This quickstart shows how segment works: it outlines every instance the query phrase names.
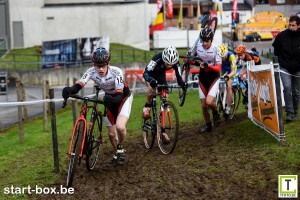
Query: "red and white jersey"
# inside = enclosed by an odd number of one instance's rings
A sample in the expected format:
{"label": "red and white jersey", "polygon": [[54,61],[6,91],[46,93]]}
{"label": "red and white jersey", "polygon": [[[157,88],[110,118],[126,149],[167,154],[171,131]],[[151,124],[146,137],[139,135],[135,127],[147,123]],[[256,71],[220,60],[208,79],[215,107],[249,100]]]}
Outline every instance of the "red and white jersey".
{"label": "red and white jersey", "polygon": [[222,63],[222,60],[218,52],[219,52],[219,48],[217,46],[211,45],[212,46],[208,49],[204,49],[202,45],[202,43],[198,43],[197,46],[196,51],[197,57],[201,58],[204,62],[208,63],[209,67],[211,65],[217,65]]}
{"label": "red and white jersey", "polygon": [[77,83],[79,83],[83,87],[90,79],[94,81],[96,85],[97,85],[107,94],[109,94],[122,93],[125,86],[123,74],[122,70],[120,68],[113,66],[108,66],[108,70],[106,75],[102,77],[96,70],[94,66],[88,69]]}

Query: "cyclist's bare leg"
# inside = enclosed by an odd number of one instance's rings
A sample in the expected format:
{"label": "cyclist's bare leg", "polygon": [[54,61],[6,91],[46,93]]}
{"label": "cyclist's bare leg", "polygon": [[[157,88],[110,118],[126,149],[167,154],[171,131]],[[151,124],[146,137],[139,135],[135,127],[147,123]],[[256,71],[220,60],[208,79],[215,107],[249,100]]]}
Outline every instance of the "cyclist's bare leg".
{"label": "cyclist's bare leg", "polygon": [[146,96],[146,103],[149,105],[151,105],[152,100],[152,96],[150,96],[151,92],[152,92],[152,88],[148,82],[146,82],[147,87]]}
{"label": "cyclist's bare leg", "polygon": [[128,120],[128,118],[126,116],[120,115],[117,118],[116,125],[115,125],[117,130],[118,136],[118,143],[123,145],[124,144],[127,131],[126,130],[126,124]]}
{"label": "cyclist's bare leg", "polygon": [[243,67],[240,71],[238,75],[239,76],[241,80],[245,80],[246,79],[246,75],[247,71],[246,68]]}
{"label": "cyclist's bare leg", "polygon": [[218,110],[217,109],[217,106],[215,102],[215,97],[208,95],[206,98],[206,105],[207,105],[214,111]]}
{"label": "cyclist's bare leg", "polygon": [[117,128],[116,130],[116,125],[112,125],[114,126],[107,126],[108,131],[108,135],[111,143],[115,151],[117,149],[117,145],[119,141],[118,139]]}
{"label": "cyclist's bare leg", "polygon": [[213,117],[214,124],[215,126],[219,126],[220,124],[220,118],[219,114],[217,110],[217,106],[215,102],[215,97],[213,96],[208,95],[206,98],[206,104],[212,109]]}
{"label": "cyclist's bare leg", "polygon": [[226,87],[227,93],[227,100],[226,103],[227,101],[227,106],[230,107],[232,102],[232,86],[233,80],[231,79],[230,78],[227,82],[227,89]]}
{"label": "cyclist's bare leg", "polygon": [[206,123],[210,123],[211,122],[210,117],[208,105],[206,103],[206,98],[202,99],[201,98],[202,112],[203,116]]}

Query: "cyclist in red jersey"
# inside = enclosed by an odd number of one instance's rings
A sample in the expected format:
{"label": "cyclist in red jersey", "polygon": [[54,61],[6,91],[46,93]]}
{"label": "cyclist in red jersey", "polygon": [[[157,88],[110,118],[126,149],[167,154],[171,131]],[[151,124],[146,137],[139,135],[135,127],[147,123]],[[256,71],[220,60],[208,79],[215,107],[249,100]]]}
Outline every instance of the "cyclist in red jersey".
{"label": "cyclist in red jersey", "polygon": [[197,43],[197,47],[191,54],[192,56],[196,56],[199,58],[194,61],[190,61],[189,63],[200,67],[199,76],[199,97],[201,101],[202,111],[206,124],[204,127],[200,128],[200,132],[212,132],[212,125],[210,117],[209,109],[213,110],[212,111],[214,126],[219,126],[221,121],[220,116],[217,110],[217,106],[215,102],[215,98],[218,91],[219,85],[219,81],[221,68],[221,64],[222,60],[219,54],[219,50],[218,46],[212,44],[214,33],[210,27],[205,27],[207,28],[202,29],[199,36],[203,43]]}
{"label": "cyclist in red jersey", "polygon": [[119,164],[121,165],[125,163],[125,154],[124,145],[127,132],[126,127],[127,122],[129,118],[131,111],[131,107],[133,98],[131,94],[130,90],[127,84],[125,83],[123,73],[121,69],[117,67],[110,65],[110,52],[104,48],[98,48],[92,53],[91,58],[93,62],[93,66],[86,71],[81,78],[76,84],[71,87],[65,87],[62,92],[63,98],[67,99],[70,94],[75,94],[86,85],[89,80],[93,80],[95,84],[99,86],[105,93],[103,98],[105,107],[106,107],[105,113],[105,121],[108,132],[108,135],[115,152],[112,159],[108,164],[112,166]]}

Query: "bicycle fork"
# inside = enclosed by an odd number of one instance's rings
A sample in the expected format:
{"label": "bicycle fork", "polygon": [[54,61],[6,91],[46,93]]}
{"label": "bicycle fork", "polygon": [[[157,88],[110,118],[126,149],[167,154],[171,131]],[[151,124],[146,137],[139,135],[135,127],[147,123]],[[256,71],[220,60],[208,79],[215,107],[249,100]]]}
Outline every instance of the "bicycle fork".
{"label": "bicycle fork", "polygon": [[169,126],[170,127],[167,127],[171,129],[172,127],[172,123],[170,111],[169,107],[165,107],[165,106],[162,102],[161,105],[160,111],[161,121],[161,131],[162,133],[165,132],[166,126],[166,115],[169,123]]}

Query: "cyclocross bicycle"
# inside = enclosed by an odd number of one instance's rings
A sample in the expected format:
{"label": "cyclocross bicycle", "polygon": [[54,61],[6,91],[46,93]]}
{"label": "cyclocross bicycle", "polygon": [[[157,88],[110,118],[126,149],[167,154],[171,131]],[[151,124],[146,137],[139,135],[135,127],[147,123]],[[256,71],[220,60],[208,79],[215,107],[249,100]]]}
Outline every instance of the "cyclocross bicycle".
{"label": "cyclocross bicycle", "polygon": [[[100,146],[102,143],[102,127],[103,117],[102,112],[98,111],[97,104],[103,104],[103,100],[98,100],[98,94],[100,90],[99,86],[95,86],[96,90],[95,98],[85,97],[80,96],[75,94],[70,96],[70,97],[83,100],[82,107],[81,106],[80,117],[76,121],[73,130],[71,138],[69,147],[68,154],[70,158],[68,169],[67,182],[67,187],[71,187],[74,178],[75,172],[77,165],[80,165],[83,154],[85,154],[86,167],[88,171],[92,170],[95,166],[97,160],[100,153]],[[87,120],[86,116],[89,109],[92,109],[89,126],[88,128],[87,124]],[[65,99],[62,107],[65,108],[67,99]],[[89,104],[90,101],[94,104]]]}
{"label": "cyclocross bicycle", "polygon": [[[178,139],[179,129],[179,119],[177,110],[175,106],[171,101],[167,101],[167,93],[166,88],[181,88],[178,86],[158,85],[157,88],[161,88],[161,93],[155,93],[155,89],[150,95],[154,95],[152,101],[152,111],[149,118],[147,119],[142,118],[142,126],[144,143],[147,149],[152,149],[154,145],[155,139],[157,136],[158,145],[160,149],[163,154],[168,154],[172,152],[175,148]],[[163,142],[163,133],[166,133],[170,139],[170,141],[168,144]],[[156,96],[159,95],[161,99],[159,113],[157,110],[157,103]]]}
{"label": "cyclocross bicycle", "polygon": [[240,94],[239,86],[235,87],[236,86],[232,86],[232,102],[230,106],[230,113],[228,116],[225,112],[225,110],[227,106],[227,83],[228,82],[224,81],[224,76],[220,77],[219,89],[216,96],[216,100],[217,108],[220,113],[223,113],[223,115],[226,120],[228,119],[232,119],[234,116],[238,108],[240,100]]}
{"label": "cyclocross bicycle", "polygon": [[[200,40],[200,37],[198,37],[194,44],[190,49],[187,54],[187,55],[183,57],[187,59],[186,60],[183,64],[181,68],[180,73],[183,79],[186,83],[188,83],[191,66],[190,67],[189,61],[194,59],[194,57],[190,54],[193,52],[197,45]],[[218,21],[216,17],[215,17],[210,20],[207,21],[203,27],[204,28],[209,26],[213,29],[214,33],[215,33],[217,26]],[[179,91],[179,96],[178,101],[180,106],[183,106],[184,104],[187,92],[187,90],[180,88]],[[198,60],[200,59],[198,58],[197,58]]]}

